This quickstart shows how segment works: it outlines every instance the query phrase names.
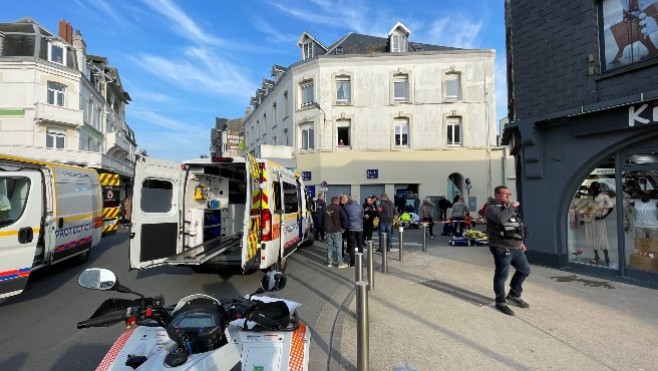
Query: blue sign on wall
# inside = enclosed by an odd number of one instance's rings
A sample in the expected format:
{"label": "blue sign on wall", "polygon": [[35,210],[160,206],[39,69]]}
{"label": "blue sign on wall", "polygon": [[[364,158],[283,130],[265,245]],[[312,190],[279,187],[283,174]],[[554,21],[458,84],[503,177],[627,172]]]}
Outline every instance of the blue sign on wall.
{"label": "blue sign on wall", "polygon": [[312,198],[315,198],[316,193],[315,192],[315,186],[305,186],[306,193]]}
{"label": "blue sign on wall", "polygon": [[303,171],[302,174],[302,180],[305,181],[310,181],[312,179],[311,172],[312,171]]}
{"label": "blue sign on wall", "polygon": [[367,179],[378,179],[378,169],[367,169],[366,173]]}

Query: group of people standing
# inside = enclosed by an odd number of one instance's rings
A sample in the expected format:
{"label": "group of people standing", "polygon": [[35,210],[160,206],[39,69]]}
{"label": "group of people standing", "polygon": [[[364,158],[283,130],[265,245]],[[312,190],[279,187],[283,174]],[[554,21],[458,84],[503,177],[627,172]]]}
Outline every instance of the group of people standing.
{"label": "group of people standing", "polygon": [[378,205],[376,195],[368,196],[361,206],[356,197],[343,194],[331,198],[329,206],[324,200],[324,195],[317,196],[314,214],[315,236],[316,240],[327,242],[327,267],[333,267],[335,254],[337,268],[348,268],[348,263],[343,261],[344,255],[349,254],[349,266],[354,266],[356,252],[362,253],[366,241],[371,240],[376,225],[380,234],[386,233],[387,241],[386,251],[390,251],[392,244],[392,223],[397,213],[393,204],[386,194],[381,194]]}

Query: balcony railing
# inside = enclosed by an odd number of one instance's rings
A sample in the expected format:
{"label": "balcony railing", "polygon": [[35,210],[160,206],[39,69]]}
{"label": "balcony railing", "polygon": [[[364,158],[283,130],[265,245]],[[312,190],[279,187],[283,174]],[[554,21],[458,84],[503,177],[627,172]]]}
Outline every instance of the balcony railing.
{"label": "balcony railing", "polygon": [[35,120],[42,122],[47,122],[56,123],[62,125],[66,125],[77,128],[84,124],[83,114],[83,110],[71,109],[60,106],[41,103],[36,104]]}

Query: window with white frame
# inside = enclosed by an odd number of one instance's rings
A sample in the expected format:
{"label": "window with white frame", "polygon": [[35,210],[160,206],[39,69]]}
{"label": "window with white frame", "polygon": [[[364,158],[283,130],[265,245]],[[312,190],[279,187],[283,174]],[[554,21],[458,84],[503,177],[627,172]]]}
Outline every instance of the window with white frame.
{"label": "window with white frame", "polygon": [[445,100],[461,100],[461,73],[452,72],[445,74]]}
{"label": "window with white frame", "polygon": [[265,136],[267,132],[268,127],[267,120],[267,114],[264,114],[263,116],[263,120],[262,122],[263,126],[262,135]]}
{"label": "window with white frame", "polygon": [[405,35],[399,34],[393,34],[395,35],[391,35],[391,49],[390,47],[391,52],[405,52],[406,50],[406,44],[407,44]]}
{"label": "window with white frame", "polygon": [[313,92],[314,85],[312,80],[308,80],[300,83],[301,106],[302,107],[312,106],[314,99],[314,90]]}
{"label": "window with white frame", "polygon": [[350,140],[351,136],[350,134],[351,128],[351,120],[338,120],[336,123],[337,130],[336,131],[337,142],[336,145],[339,148],[349,148],[353,145]]}
{"label": "window with white frame", "polygon": [[60,106],[64,106],[65,89],[65,85],[55,82],[48,81],[47,86],[47,103],[50,104]]}
{"label": "window with white frame", "polygon": [[46,133],[46,147],[50,148],[65,149],[65,133],[54,130],[49,129]]}
{"label": "window with white frame", "polygon": [[393,76],[393,88],[394,92],[393,99],[396,102],[408,102],[408,74],[397,74]]}
{"label": "window with white frame", "polygon": [[351,104],[351,83],[350,76],[336,76],[336,104]]}
{"label": "window with white frame", "polygon": [[462,145],[462,121],[461,117],[451,116],[446,119],[447,137],[446,135],[447,141],[447,145],[452,146],[457,146]]}
{"label": "window with white frame", "polygon": [[313,122],[305,123],[300,125],[300,150],[310,150],[315,148],[314,141],[314,133]]}
{"label": "window with white frame", "polygon": [[49,43],[48,52],[48,60],[59,64],[66,65],[66,47],[60,42],[53,41]]}
{"label": "window with white frame", "polygon": [[409,147],[409,120],[406,118],[396,118],[394,122],[394,141],[395,139],[394,145],[397,147]]}
{"label": "window with white frame", "polygon": [[314,42],[308,41],[303,44],[303,60],[313,58],[313,52],[314,48],[313,43]]}

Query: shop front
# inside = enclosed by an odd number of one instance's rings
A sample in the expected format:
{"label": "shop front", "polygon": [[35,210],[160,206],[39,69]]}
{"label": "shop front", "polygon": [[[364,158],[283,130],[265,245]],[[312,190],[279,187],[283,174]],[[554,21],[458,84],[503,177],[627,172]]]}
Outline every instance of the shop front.
{"label": "shop front", "polygon": [[[628,125],[629,113],[638,109],[631,106],[535,124],[534,131],[525,133],[526,139],[522,150],[517,154],[524,165],[518,186],[523,195],[520,199],[523,213],[530,230],[528,238],[528,256],[531,262],[603,277],[614,277],[658,285],[658,132],[657,127]],[[524,129],[519,128],[520,137],[524,135]]]}

